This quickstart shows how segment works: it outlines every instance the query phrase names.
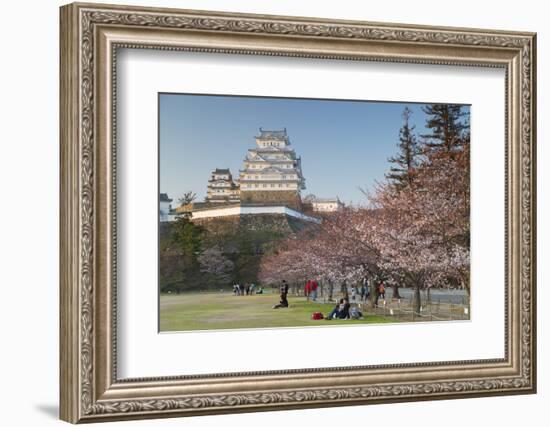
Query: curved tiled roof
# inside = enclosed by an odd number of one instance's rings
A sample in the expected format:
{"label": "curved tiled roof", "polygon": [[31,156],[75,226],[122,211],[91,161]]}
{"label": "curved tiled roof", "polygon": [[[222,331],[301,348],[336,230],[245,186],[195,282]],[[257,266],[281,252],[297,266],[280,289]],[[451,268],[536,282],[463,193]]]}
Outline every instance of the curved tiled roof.
{"label": "curved tiled roof", "polygon": [[265,174],[274,173],[287,174],[296,173],[301,174],[301,171],[300,171],[296,168],[289,169],[279,168],[275,166],[270,166],[263,169],[245,169],[238,171],[241,173],[246,172],[244,173],[259,174]]}
{"label": "curved tiled roof", "polygon": [[247,179],[244,178],[239,181],[242,183],[253,183],[261,185],[261,184],[272,183],[290,183],[301,182],[302,180],[298,178],[286,179],[267,179],[263,180]]}
{"label": "curved tiled roof", "polygon": [[260,133],[256,138],[261,139],[271,139],[288,140],[288,136],[285,128],[282,130],[264,130],[264,129],[260,127],[260,129],[259,127]]}
{"label": "curved tiled roof", "polygon": [[284,152],[295,152],[294,148],[287,146],[281,147],[271,146],[267,146],[265,147],[259,147],[248,149],[249,152],[263,153]]}
{"label": "curved tiled roof", "polygon": [[230,175],[231,173],[229,168],[222,169],[216,168],[213,172],[213,174],[228,174]]}

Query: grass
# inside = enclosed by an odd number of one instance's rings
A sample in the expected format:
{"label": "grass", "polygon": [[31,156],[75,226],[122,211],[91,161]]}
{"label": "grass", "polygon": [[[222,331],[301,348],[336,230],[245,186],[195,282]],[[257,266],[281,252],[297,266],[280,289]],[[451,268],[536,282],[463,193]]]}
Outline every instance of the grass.
{"label": "grass", "polygon": [[311,320],[311,314],[316,311],[320,311],[326,316],[333,307],[333,304],[324,304],[305,301],[305,297],[288,297],[290,308],[278,309],[272,309],[273,305],[279,302],[278,294],[269,293],[261,295],[236,296],[229,292],[222,293],[202,293],[162,294],[160,298],[160,328],[161,332],[174,331],[257,328],[305,326],[320,326],[393,322],[389,318],[377,315],[362,313],[366,316],[361,320]]}

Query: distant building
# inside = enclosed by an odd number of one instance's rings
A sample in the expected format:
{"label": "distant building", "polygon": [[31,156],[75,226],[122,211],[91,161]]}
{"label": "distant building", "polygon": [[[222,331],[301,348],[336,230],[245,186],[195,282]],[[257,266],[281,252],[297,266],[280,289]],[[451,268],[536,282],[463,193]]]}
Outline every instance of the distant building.
{"label": "distant building", "polygon": [[219,203],[239,201],[239,189],[237,184],[233,180],[232,175],[229,169],[216,169],[211,173],[211,177],[208,182],[207,191],[207,195],[205,199],[206,202]]}
{"label": "distant building", "polygon": [[168,197],[167,193],[160,193],[159,200],[159,220],[162,222],[170,221],[174,219],[171,202],[174,200]]}
{"label": "distant building", "polygon": [[291,145],[286,129],[272,131],[260,129],[260,134],[256,136],[256,147],[249,150],[243,162],[243,168],[240,172],[239,180],[241,193],[256,191],[292,191],[298,193],[305,188],[305,180],[302,174],[301,163],[301,158],[297,156]]}
{"label": "distant building", "polygon": [[333,198],[318,198],[314,197],[310,202],[312,206],[312,210],[315,212],[324,213],[330,212],[334,212],[343,209],[344,205],[337,197]]}
{"label": "distant building", "polygon": [[311,214],[333,212],[342,208],[343,204],[338,198],[322,199],[312,195],[304,197],[302,202],[301,191],[307,187],[302,171],[301,158],[297,156],[285,128],[281,130],[265,130],[261,128],[259,134],[255,136],[256,147],[248,149],[238,180],[234,181],[230,170],[216,168],[211,174],[207,187],[207,193],[204,202],[193,202],[175,209],[174,214],[189,214],[193,220],[202,220],[221,217],[239,217],[253,215],[284,215],[308,222],[318,223],[321,219]]}

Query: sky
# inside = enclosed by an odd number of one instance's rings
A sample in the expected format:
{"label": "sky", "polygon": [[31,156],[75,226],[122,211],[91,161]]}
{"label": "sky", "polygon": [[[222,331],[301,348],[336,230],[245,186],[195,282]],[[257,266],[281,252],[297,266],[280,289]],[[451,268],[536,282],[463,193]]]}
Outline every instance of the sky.
{"label": "sky", "polygon": [[287,129],[291,145],[302,159],[302,170],[307,184],[301,195],[314,194],[319,197],[339,197],[344,203],[363,204],[367,200],[360,189],[371,190],[376,181],[382,181],[390,166],[388,158],[396,154],[399,132],[403,123],[402,112],[406,106],[413,112],[409,123],[416,126],[416,133],[424,133],[426,117],[421,108],[423,104],[283,98],[175,94],[159,94],[160,193],[167,193],[174,201],[172,206],[177,206],[177,199],[188,190],[197,193],[197,201],[204,201],[208,180],[214,168],[229,168],[236,180],[248,149],[256,146],[254,138],[261,127],[265,130]]}

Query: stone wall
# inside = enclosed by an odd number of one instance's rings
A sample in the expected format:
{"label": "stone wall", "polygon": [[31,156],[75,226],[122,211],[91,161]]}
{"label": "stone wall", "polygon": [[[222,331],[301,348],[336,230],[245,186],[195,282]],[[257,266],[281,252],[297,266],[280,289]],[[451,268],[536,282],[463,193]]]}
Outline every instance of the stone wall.
{"label": "stone wall", "polygon": [[209,232],[217,234],[235,234],[240,232],[253,231],[266,231],[284,235],[289,235],[297,232],[307,227],[313,226],[311,222],[306,222],[300,219],[283,214],[246,214],[230,216],[205,218],[194,219],[193,222],[206,228]]}

